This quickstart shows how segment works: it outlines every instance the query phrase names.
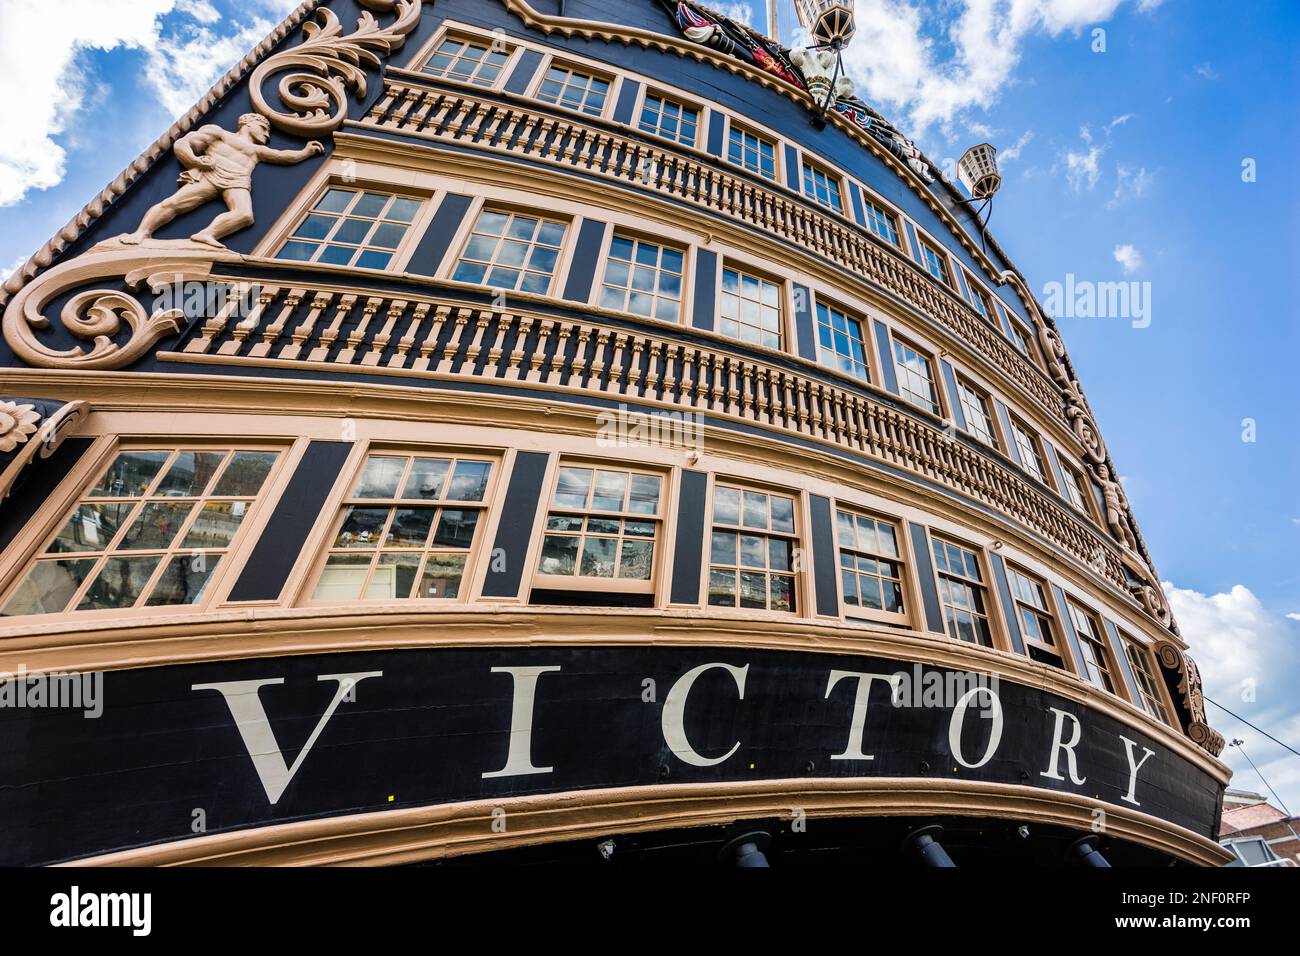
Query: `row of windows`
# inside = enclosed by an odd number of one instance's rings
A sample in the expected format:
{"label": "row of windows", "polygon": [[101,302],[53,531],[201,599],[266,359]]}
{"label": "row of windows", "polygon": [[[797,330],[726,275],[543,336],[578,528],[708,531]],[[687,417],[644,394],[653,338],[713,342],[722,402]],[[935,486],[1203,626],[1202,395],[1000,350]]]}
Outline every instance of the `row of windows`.
{"label": "row of windows", "polygon": [[[502,69],[513,49],[499,38],[493,41],[447,35],[439,43],[421,70],[429,75],[493,89],[503,80]],[[919,235],[914,253],[923,269],[939,282],[963,297],[988,324],[1008,337],[1016,348],[1032,359],[1032,336],[1013,312],[1007,314],[1007,326],[1000,325],[992,299],[968,270],[961,269],[962,282],[955,280],[956,268],[940,246]],[[611,100],[612,79],[575,64],[562,63],[551,59],[533,93],[538,100],[588,115],[603,117]],[[644,132],[692,149],[702,147],[702,108],[676,99],[666,93],[646,91],[634,126]],[[776,140],[731,121],[728,125],[724,155],[729,163],[772,182],[778,182],[782,148]],[[804,197],[845,217],[847,180],[829,168],[813,161],[800,151],[798,176]],[[865,224],[872,235],[904,251],[899,217],[859,186]]]}
{"label": "row of windows", "polygon": [[[3,599],[0,616],[198,605],[255,509],[281,452],[267,447],[184,447],[123,449],[93,481]],[[483,550],[489,514],[498,497],[500,459],[490,454],[376,451],[365,457],[333,519],[307,594],[316,602],[465,600],[469,576]],[[669,561],[664,552],[668,471],[562,459],[549,489],[532,562],[532,588],[553,594],[602,592],[613,605],[626,595],[653,595]],[[801,615],[806,527],[801,494],[718,478],[714,479],[709,502],[705,598],[709,606]],[[922,627],[912,588],[926,586],[904,547],[900,520],[842,505],[833,514],[842,613],[847,620]],[[1008,562],[1007,575],[1015,627],[1032,659],[1068,670],[1107,692],[1123,696],[1120,667],[1097,614],[1065,597],[1065,621],[1058,616],[1044,581]],[[981,548],[933,534],[929,541],[934,587],[947,633],[953,639],[992,648],[1000,642],[989,586],[989,564]],[[1138,688],[1138,705],[1168,723],[1168,708],[1146,651],[1133,640],[1121,641]],[[1074,636],[1077,658],[1063,644],[1066,626]]]}
{"label": "row of windows", "polygon": [[[278,249],[278,258],[380,268],[387,265],[421,208],[422,200],[353,187],[330,186]],[[468,231],[451,267],[451,279],[505,290],[547,295],[555,288],[569,226],[567,219],[484,205]],[[595,302],[603,308],[668,322],[681,322],[688,249],[614,231],[599,276]],[[964,377],[958,377],[955,394],[947,397],[959,407],[968,432],[979,441],[1016,459],[1030,476],[1057,492],[1082,514],[1094,517],[1080,469],[1062,461],[1059,473],[1045,466],[1042,439],[1018,417],[1011,416],[1004,427],[996,423],[990,395]],[[717,331],[729,338],[779,351],[788,349],[785,286],[780,282],[724,261],[717,301]],[[865,382],[871,381],[867,320],[818,299],[815,309],[818,360],[825,366]],[[900,398],[941,419],[947,414],[933,356],[922,347],[895,335],[880,362],[889,362]]]}

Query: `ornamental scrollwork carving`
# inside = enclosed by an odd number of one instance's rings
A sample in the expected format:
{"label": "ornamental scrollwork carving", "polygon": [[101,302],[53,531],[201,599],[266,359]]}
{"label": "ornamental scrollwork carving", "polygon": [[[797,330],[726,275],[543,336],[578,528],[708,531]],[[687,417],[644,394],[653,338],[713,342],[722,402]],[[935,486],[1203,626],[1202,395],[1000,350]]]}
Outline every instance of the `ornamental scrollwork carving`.
{"label": "ornamental scrollwork carving", "polygon": [[[385,58],[400,47],[419,24],[423,0],[356,0],[365,9],[354,32],[345,35],[338,17],[327,6],[318,10],[315,19],[303,24],[304,41],[298,46],[281,51],[263,61],[252,74],[249,87],[253,107],[281,131],[300,136],[321,135],[340,128],[347,116],[349,91],[359,99],[367,93],[366,69],[377,69]],[[276,91],[285,110],[273,108],[262,89],[271,76],[281,74]],[[369,11],[385,14],[396,12],[396,20],[383,28]]]}
{"label": "ornamental scrollwork carving", "polygon": [[1184,723],[1184,729],[1188,737],[1200,747],[1216,757],[1220,755],[1225,743],[1224,737],[1209,726],[1205,710],[1202,680],[1195,661],[1171,641],[1160,641],[1155,648],[1156,656],[1163,668],[1170,673],[1174,699]]}
{"label": "ornamental scrollwork carving", "polygon": [[[149,290],[157,290],[187,279],[206,280],[213,262],[239,257],[190,244],[190,253],[178,249],[173,259],[151,259],[148,250],[135,251],[111,241],[47,272],[28,284],[8,303],[3,316],[3,336],[18,358],[33,367],[53,369],[109,370],[125,367],[146,355],[162,338],[179,333],[185,317],[182,310],[173,308],[146,309],[139,298]],[[59,312],[58,322],[70,335],[91,345],[59,350],[47,344],[39,333],[48,331],[53,324],[43,311],[52,300],[76,291]],[[128,291],[93,286],[103,281],[125,282]],[[121,344],[114,340],[126,329],[130,331],[126,342]]]}
{"label": "ornamental scrollwork carving", "polygon": [[9,495],[23,471],[36,457],[49,458],[59,447],[64,439],[89,412],[89,406],[86,402],[20,398],[16,399],[0,399],[0,501]]}

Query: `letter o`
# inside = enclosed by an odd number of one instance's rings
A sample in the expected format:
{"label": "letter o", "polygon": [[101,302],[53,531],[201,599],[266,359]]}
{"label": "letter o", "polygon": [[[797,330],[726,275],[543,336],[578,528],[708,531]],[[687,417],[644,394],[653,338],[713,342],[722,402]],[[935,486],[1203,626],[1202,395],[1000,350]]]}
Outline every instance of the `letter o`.
{"label": "letter o", "polygon": [[[997,750],[1003,731],[1003,714],[999,697],[990,687],[977,686],[964,693],[955,706],[950,720],[949,737],[950,749],[955,760],[964,767],[971,769],[978,769],[986,764]],[[979,693],[987,693],[993,713],[992,718],[993,722],[988,745],[982,758],[974,763],[967,762],[962,754],[961,745],[961,732],[966,711],[972,698]]]}

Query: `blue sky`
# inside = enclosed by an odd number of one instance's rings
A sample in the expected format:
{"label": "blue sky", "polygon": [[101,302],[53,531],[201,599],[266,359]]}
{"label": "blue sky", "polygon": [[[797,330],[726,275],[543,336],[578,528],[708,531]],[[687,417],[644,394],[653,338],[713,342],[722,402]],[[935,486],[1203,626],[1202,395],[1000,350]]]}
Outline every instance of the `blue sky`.
{"label": "blue sky", "polygon": [[[1231,5],[1205,0],[857,0],[859,33],[847,56],[860,94],[906,131],[940,164],[986,138],[1001,149],[1004,184],[995,204],[991,231],[1038,292],[1049,282],[1125,280],[1150,284],[1150,325],[1136,329],[1128,319],[1061,318],[1062,332],[1182,626],[1204,671],[1211,696],[1300,749],[1300,464],[1296,425],[1300,404],[1292,362],[1300,347],[1294,289],[1300,257],[1300,182],[1297,178],[1300,8],[1293,0],[1254,0]],[[64,0],[55,23],[42,0],[0,0],[0,274],[6,273],[49,238],[269,29],[296,0]],[[1211,720],[1230,738],[1237,735],[1294,812],[1300,812],[1300,760],[1210,707]],[[760,0],[709,4],[762,25]],[[1230,751],[1239,786],[1260,790],[1260,780]],[[1254,160],[1255,182],[1242,181],[1245,160]],[[783,32],[792,39],[792,11],[784,9]]]}

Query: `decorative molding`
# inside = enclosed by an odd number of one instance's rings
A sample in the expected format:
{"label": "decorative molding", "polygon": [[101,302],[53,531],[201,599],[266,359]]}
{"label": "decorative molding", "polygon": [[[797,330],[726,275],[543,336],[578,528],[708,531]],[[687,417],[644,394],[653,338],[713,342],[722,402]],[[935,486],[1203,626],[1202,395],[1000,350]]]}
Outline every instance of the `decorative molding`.
{"label": "decorative molding", "polygon": [[1119,481],[1114,478],[1114,467],[1054,322],[1043,311],[1018,272],[1009,269],[1002,278],[1016,288],[1030,307],[1029,311],[1051,377],[1060,390],[1067,418],[1085,453],[1085,462],[1091,476],[1102,489],[1105,524],[1111,536],[1123,551],[1126,565],[1134,579],[1126,585],[1131,594],[1155,619],[1176,635],[1179,631],[1148,550],[1142,540],[1129,502]]}
{"label": "decorative molding", "polygon": [[1213,756],[1218,757],[1224,748],[1225,740],[1223,736],[1208,725],[1204,703],[1202,682],[1196,662],[1176,644],[1165,639],[1156,645],[1155,652],[1162,666],[1167,672],[1166,677],[1183,721],[1185,733],[1195,743]]}
{"label": "decorative molding", "polygon": [[[146,355],[159,340],[181,330],[184,314],[178,309],[160,309],[150,313],[138,298],[143,289],[156,290],[189,279],[206,280],[214,262],[240,258],[193,242],[161,242],[135,247],[114,240],[96,247],[91,254],[75,258],[48,271],[26,286],[8,303],[3,315],[3,335],[18,359],[38,368],[111,370],[126,366]],[[50,329],[51,321],[42,313],[52,299],[75,292],[58,315],[61,326],[76,338],[94,342],[90,351],[80,346],[62,351],[44,343],[36,332]],[[111,288],[97,287],[79,292],[75,290],[104,281],[124,282],[130,293]],[[120,345],[112,340],[121,332],[124,321],[131,331],[127,343]]]}
{"label": "decorative molding", "polygon": [[[1022,786],[924,778],[811,778],[799,781],[770,780],[700,784],[667,784],[506,798],[332,817],[207,835],[75,861],[77,866],[398,865],[525,846],[681,828],[726,825],[742,820],[784,818],[795,805],[811,817],[893,817],[918,813],[993,818],[1086,831],[1094,824],[1097,801],[1070,793],[1053,793]],[[1136,810],[1106,804],[1108,838],[1133,842],[1195,865],[1220,866],[1232,855],[1214,841]],[[507,832],[495,833],[490,825],[497,808],[505,808],[511,823]]]}
{"label": "decorative molding", "polygon": [[[353,33],[344,35],[339,19],[331,9],[322,6],[303,28],[305,39],[301,44],[281,51],[262,61],[250,79],[250,95],[254,108],[280,130],[298,136],[321,135],[338,129],[347,118],[349,92],[361,99],[367,92],[366,68],[378,69],[386,57],[402,46],[421,20],[422,0],[356,0],[365,9]],[[276,92],[287,110],[279,111],[268,103],[262,88],[270,77],[282,73]],[[394,22],[383,28],[369,11],[397,14]]]}
{"label": "decorative molding", "polygon": [[87,402],[19,398],[15,399],[0,399],[0,500],[8,497],[22,471],[36,458],[47,459],[59,448],[65,438],[89,413],[90,407]]}

